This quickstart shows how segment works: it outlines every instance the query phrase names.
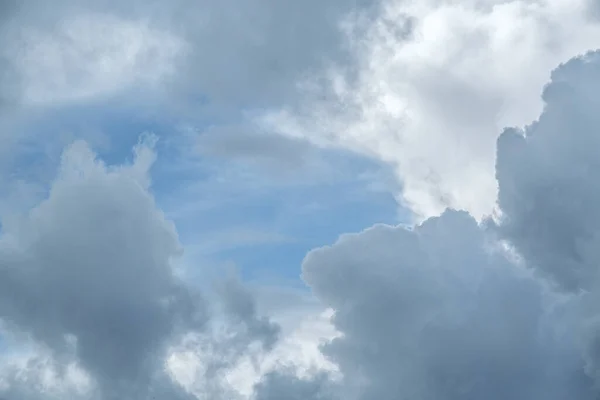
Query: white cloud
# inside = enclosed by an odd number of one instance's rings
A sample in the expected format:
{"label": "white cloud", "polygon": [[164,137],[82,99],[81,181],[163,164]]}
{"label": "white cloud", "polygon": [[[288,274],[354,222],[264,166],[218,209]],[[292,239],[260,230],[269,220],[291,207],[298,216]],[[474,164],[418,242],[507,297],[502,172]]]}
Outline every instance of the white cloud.
{"label": "white cloud", "polygon": [[563,1],[550,0],[536,1],[523,0],[501,1],[474,0],[462,1],[410,1],[390,0],[385,2],[379,15],[374,19],[359,14],[347,19],[348,42],[355,56],[353,65],[335,64],[321,77],[304,85],[306,100],[297,107],[284,107],[263,117],[263,123],[272,130],[288,135],[307,138],[324,146],[338,146],[385,161],[394,167],[403,186],[398,198],[415,212],[419,219],[438,214],[447,206],[469,210],[478,218],[491,212],[496,194],[494,171],[495,141],[503,126],[521,126],[536,118],[542,107],[539,95],[552,69],[561,62],[600,45],[600,21],[591,14],[592,3],[587,0]]}
{"label": "white cloud", "polygon": [[89,398],[93,393],[94,385],[88,374],[75,362],[59,363],[48,350],[41,346],[30,346],[26,351],[21,347],[21,351],[0,357],[0,393],[9,398],[18,398],[26,400],[38,399],[40,394],[49,399],[61,399],[67,397],[75,399],[82,399]]}
{"label": "white cloud", "polygon": [[283,369],[292,371],[293,375],[308,380],[325,371],[331,372],[336,377],[337,367],[323,356],[319,347],[338,335],[330,322],[331,310],[319,311],[311,307],[300,306],[296,303],[295,307],[283,309],[283,313],[273,314],[273,318],[283,329],[281,338],[270,352],[266,352],[251,344],[241,353],[230,354],[228,362],[219,365],[224,359],[224,348],[217,343],[223,340],[223,331],[216,331],[213,337],[189,337],[180,345],[174,348],[167,361],[167,367],[174,378],[188,390],[199,398],[208,396],[215,399],[228,398],[251,399],[254,393],[254,386],[269,374]]}
{"label": "white cloud", "polygon": [[10,44],[2,48],[7,58],[11,59],[20,80],[21,101],[28,105],[55,105],[67,102],[77,102],[100,99],[142,86],[151,87],[161,84],[175,73],[177,60],[185,52],[185,42],[171,33],[157,29],[144,19],[135,20],[105,13],[82,13],[84,14],[67,15],[54,26],[42,27],[23,25],[8,32]]}

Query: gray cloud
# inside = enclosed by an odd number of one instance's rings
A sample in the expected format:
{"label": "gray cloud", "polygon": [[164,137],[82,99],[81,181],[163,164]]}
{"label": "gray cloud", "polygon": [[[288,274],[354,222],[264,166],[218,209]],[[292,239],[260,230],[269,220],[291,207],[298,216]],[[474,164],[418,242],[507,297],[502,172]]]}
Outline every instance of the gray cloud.
{"label": "gray cloud", "polygon": [[472,217],[463,212],[449,211],[440,217],[431,219],[412,231],[399,227],[376,226],[360,234],[344,236],[334,246],[314,251],[307,256],[303,268],[304,278],[323,302],[337,311],[333,323],[342,335],[324,348],[324,353],[337,363],[345,377],[344,384],[355,388],[356,399],[395,399],[401,397],[425,399],[561,399],[574,393],[582,399],[591,397],[589,378],[584,375],[583,363],[569,338],[554,334],[553,330],[561,327],[561,320],[547,304],[558,300],[544,294],[544,285],[512,265],[503,255],[489,252],[484,234]]}
{"label": "gray cloud", "polygon": [[[598,131],[598,83],[600,79],[600,51],[571,60],[557,69],[544,92],[545,109],[538,121],[521,131],[509,128],[499,138],[496,174],[499,184],[499,204],[502,214],[497,223],[490,221],[480,226],[468,213],[449,210],[439,217],[429,219],[413,229],[378,225],[358,234],[344,235],[334,245],[311,251],[303,263],[303,277],[322,303],[336,311],[332,322],[341,335],[323,348],[324,354],[337,364],[345,377],[331,398],[349,400],[414,398],[431,400],[452,399],[596,399],[600,382],[598,284],[598,204],[600,197],[597,180],[599,138]],[[266,377],[257,390],[257,399],[294,398],[295,393],[304,393],[305,398],[327,398],[316,380],[302,382],[283,373]],[[507,241],[510,250],[498,245],[497,238]]]}
{"label": "gray cloud", "polygon": [[106,168],[81,141],[65,150],[59,175],[52,185],[48,198],[17,223],[3,227],[0,256],[0,316],[20,329],[32,333],[35,339],[47,345],[59,356],[73,352],[83,368],[88,371],[97,382],[104,398],[141,398],[155,390],[168,391],[173,397],[178,389],[161,375],[165,347],[178,332],[201,329],[206,320],[202,301],[174,276],[170,260],[181,252],[175,228],[156,207],[147,189],[147,171],[154,156],[144,143],[138,147],[136,160],[132,165],[116,169]]}
{"label": "gray cloud", "polygon": [[9,22],[16,9],[18,2],[11,0],[0,0],[0,116],[6,112],[5,108],[14,105],[15,98],[18,92],[18,87],[15,70],[8,55],[1,51],[6,45],[6,39],[1,33]]}
{"label": "gray cloud", "polygon": [[242,329],[237,332],[247,340],[258,340],[265,348],[270,350],[278,340],[280,332],[280,327],[265,317],[261,317],[258,313],[254,298],[248,288],[244,287],[241,281],[237,278],[233,276],[225,280],[219,289],[221,300],[225,310],[226,314],[233,318],[234,322],[238,323]]}
{"label": "gray cloud", "polygon": [[[239,111],[239,107],[257,108],[279,104],[284,100],[292,101],[291,93],[296,93],[298,81],[323,68],[328,62],[349,60],[351,53],[343,46],[344,36],[338,25],[345,15],[357,9],[375,9],[379,2],[358,0],[321,2],[314,0],[302,2],[259,0],[244,2],[229,0],[219,2],[180,0],[169,2],[129,0],[124,2],[111,0],[84,3],[71,0],[61,0],[54,3],[52,8],[42,7],[40,0],[26,0],[20,5],[12,20],[14,24],[10,34],[18,33],[16,37],[31,30],[40,30],[46,38],[65,39],[65,26],[72,18],[84,15],[108,15],[126,21],[141,21],[157,31],[172,35],[186,42],[186,47],[182,57],[177,57],[176,73],[164,79],[170,101],[166,102],[192,108],[193,112],[198,113],[202,98],[229,110]],[[77,56],[77,52],[91,50],[78,47],[76,43],[66,41],[62,44],[69,57]],[[114,48],[115,54],[107,53],[108,60],[119,52]],[[89,60],[93,55],[86,53]]]}
{"label": "gray cloud", "polygon": [[261,133],[251,129],[247,126],[241,124],[225,126],[221,125],[211,127],[205,130],[197,137],[196,146],[198,153],[204,156],[255,162],[272,166],[277,165],[279,169],[292,169],[310,162],[310,157],[314,155],[314,147],[306,141],[281,136],[270,133]]}
{"label": "gray cloud", "polygon": [[255,386],[255,400],[329,400],[334,398],[332,392],[330,378],[327,374],[319,374],[314,377],[306,379],[298,378],[293,371],[280,371],[269,373]]}
{"label": "gray cloud", "polygon": [[570,61],[553,72],[552,81],[544,91],[545,110],[539,119],[523,131],[509,129],[499,138],[496,176],[499,184],[498,202],[503,214],[498,229],[502,237],[510,241],[529,264],[551,277],[562,287],[569,290],[590,289],[598,285],[598,271],[597,264],[600,239],[598,232],[600,216],[597,205],[600,200],[600,184],[597,178],[600,162],[598,157],[600,116],[596,111],[600,105],[600,98],[597,94],[600,89],[600,53],[595,52]]}
{"label": "gray cloud", "polygon": [[[51,353],[33,359],[24,372],[19,368],[0,377],[9,381],[8,387],[0,385],[0,395],[28,399],[64,397],[100,400],[153,398],[174,400],[195,398],[165,374],[165,363],[169,350],[187,334],[194,334],[202,340],[202,345],[217,349],[210,360],[206,360],[206,375],[216,375],[246,354],[253,343],[261,343],[264,352],[271,350],[279,338],[279,326],[259,314],[252,294],[237,278],[231,277],[219,286],[215,304],[208,304],[193,288],[177,277],[171,262],[182,252],[174,226],[157,207],[150,192],[149,170],[154,161],[154,136],[142,136],[130,165],[107,167],[83,141],[75,142],[64,151],[58,173],[45,200],[25,215],[4,220],[0,246],[0,318],[14,332],[31,336]],[[91,392],[73,393],[66,390],[49,393],[38,382],[46,370],[54,370],[62,380],[73,361],[91,377],[95,389]],[[217,326],[230,333],[225,340],[210,330]],[[220,306],[213,320],[209,319],[213,305]],[[218,395],[222,395],[227,388],[215,386]]]}
{"label": "gray cloud", "polygon": [[[181,26],[187,31],[183,34],[193,44],[192,54],[183,70],[186,85],[192,84],[197,93],[204,93],[217,102],[226,101],[249,107],[272,106],[285,99],[291,101],[289,94],[296,92],[296,82],[305,76],[309,76],[333,60],[342,62],[350,59],[351,55],[344,46],[344,37],[339,27],[340,20],[348,13],[360,9],[374,9],[380,2],[359,0],[322,2],[314,0],[301,2],[262,0],[243,2],[228,0],[218,3],[208,2],[205,7],[189,7],[189,2],[180,2],[180,7],[173,9],[185,12],[174,17],[184,22]],[[222,44],[215,47],[215,41]]]}
{"label": "gray cloud", "polygon": [[[228,130],[230,126],[220,127],[221,121],[239,121],[240,134],[225,140],[202,136],[204,154],[234,156],[245,163],[267,165],[275,172],[315,163],[314,150],[307,143],[271,135],[254,135],[247,121],[266,108],[288,104],[292,105],[300,100],[298,83],[307,77],[312,77],[332,62],[348,66],[349,72],[356,63],[350,60],[356,56],[345,45],[346,39],[339,23],[352,11],[376,10],[381,1],[341,0],[322,2],[313,0],[302,2],[259,0],[240,2],[236,0],[193,2],[189,0],[175,0],[170,2],[131,0],[124,1],[108,0],[89,2],[58,0],[49,8],[40,0],[16,2],[5,29],[0,30],[0,57],[6,60],[0,79],[0,97],[6,103],[23,106],[34,104],[52,108],[92,102],[116,96],[132,96],[135,106],[149,106],[153,113],[159,107],[162,116],[216,122],[217,128]],[[323,160],[316,160],[320,169]]]}

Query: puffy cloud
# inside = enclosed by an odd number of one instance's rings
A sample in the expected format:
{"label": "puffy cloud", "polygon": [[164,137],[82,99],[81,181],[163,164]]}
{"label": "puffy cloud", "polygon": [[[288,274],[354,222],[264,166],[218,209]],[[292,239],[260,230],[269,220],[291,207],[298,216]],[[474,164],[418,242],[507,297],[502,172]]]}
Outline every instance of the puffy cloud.
{"label": "puffy cloud", "polygon": [[307,138],[318,145],[341,147],[384,161],[392,166],[403,186],[397,199],[413,210],[419,219],[438,214],[447,206],[469,210],[477,219],[491,212],[496,198],[496,184],[494,177],[495,141],[502,127],[524,125],[538,116],[542,107],[539,95],[553,68],[561,62],[600,45],[600,22],[590,11],[594,3],[587,0],[565,1],[545,0],[541,1],[519,0],[418,1],[389,0],[383,2],[376,16],[363,14],[359,10],[345,19],[343,26],[347,34],[347,44],[353,55],[353,63],[333,65],[315,78],[309,76],[302,87],[305,98],[262,117],[263,124],[270,129],[290,136]]}
{"label": "puffy cloud", "polygon": [[335,311],[332,323],[340,335],[323,347],[323,354],[336,364],[343,376],[342,385],[322,390],[320,378],[304,380],[282,372],[267,376],[257,388],[257,398],[300,398],[369,399],[415,398],[420,399],[593,399],[598,397],[599,359],[597,235],[598,218],[595,209],[599,199],[596,175],[599,121],[597,116],[600,52],[594,52],[572,60],[555,70],[543,96],[545,106],[540,118],[522,131],[507,129],[498,140],[497,170],[499,218],[481,225],[467,212],[449,210],[412,228],[377,225],[362,232],[342,236],[334,245],[314,250],[304,259],[303,276],[321,302]]}
{"label": "puffy cloud", "polygon": [[31,333],[36,340],[47,345],[59,358],[74,355],[84,369],[89,372],[106,399],[128,396],[135,398],[159,389],[177,393],[176,386],[161,378],[166,347],[176,334],[203,328],[206,318],[202,303],[196,294],[188,289],[176,276],[170,261],[181,253],[175,229],[156,206],[148,190],[148,172],[153,160],[152,139],[148,138],[136,147],[135,160],[131,165],[108,169],[83,142],[76,142],[65,151],[58,176],[52,185],[48,198],[26,215],[5,225],[0,243],[0,316],[18,329]]}
{"label": "puffy cloud", "polygon": [[594,52],[568,62],[553,72],[552,81],[544,90],[545,110],[537,121],[522,130],[510,129],[502,134],[498,142],[497,177],[499,185],[498,203],[502,213],[498,229],[503,238],[507,239],[529,263],[553,278],[560,285],[569,290],[590,289],[598,285],[598,272],[597,265],[599,244],[598,227],[600,216],[596,206],[600,198],[600,187],[596,179],[599,163],[596,149],[600,146],[600,138],[597,134],[600,118],[595,111],[600,104],[600,99],[596,94],[600,88],[600,53]]}
{"label": "puffy cloud", "polygon": [[324,348],[324,353],[339,365],[346,387],[354,387],[357,399],[411,397],[423,399],[442,399],[513,398],[517,399],[562,398],[576,392],[578,398],[591,398],[581,358],[569,332],[565,334],[556,333],[563,322],[554,307],[560,300],[546,291],[543,284],[507,260],[502,253],[491,251],[484,234],[473,218],[464,212],[448,211],[438,218],[431,219],[412,230],[400,227],[376,226],[360,234],[344,236],[334,246],[313,251],[307,257],[303,267],[304,278],[323,302],[337,311],[332,322],[341,335]]}

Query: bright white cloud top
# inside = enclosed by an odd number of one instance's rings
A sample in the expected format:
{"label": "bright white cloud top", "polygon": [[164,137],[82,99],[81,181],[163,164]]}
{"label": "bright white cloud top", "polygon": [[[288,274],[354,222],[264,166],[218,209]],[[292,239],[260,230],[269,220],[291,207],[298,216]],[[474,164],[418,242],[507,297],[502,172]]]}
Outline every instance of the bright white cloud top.
{"label": "bright white cloud top", "polygon": [[[600,269],[600,188],[598,182],[600,126],[600,6],[588,0],[496,1],[232,1],[56,1],[51,8],[44,1],[0,2],[0,130],[5,145],[0,155],[0,376],[0,398],[32,400],[72,398],[78,400],[337,400],[596,399],[600,394],[599,323]],[[307,220],[311,238],[327,228],[308,215],[326,216],[354,201],[359,209],[383,191],[395,197],[402,221],[374,221],[333,241],[312,244],[301,265],[288,250],[302,241],[298,226]],[[259,275],[237,274],[214,253],[231,255],[243,248],[242,258],[292,263],[302,282],[277,280],[276,266]],[[301,202],[326,187],[332,202]],[[349,153],[380,165],[374,172],[350,157]],[[357,219],[355,206],[336,221]]]}

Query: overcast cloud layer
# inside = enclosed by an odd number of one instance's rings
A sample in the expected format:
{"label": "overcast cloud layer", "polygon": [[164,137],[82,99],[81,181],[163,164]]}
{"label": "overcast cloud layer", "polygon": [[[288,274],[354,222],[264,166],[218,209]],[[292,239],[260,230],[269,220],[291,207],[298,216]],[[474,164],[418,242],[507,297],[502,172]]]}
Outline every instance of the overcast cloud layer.
{"label": "overcast cloud layer", "polygon": [[[600,395],[600,287],[598,150],[600,146],[600,51],[600,8],[591,1],[422,1],[240,2],[142,1],[58,2],[0,0],[0,138],[5,139],[0,183],[37,192],[32,197],[10,192],[1,199],[0,272],[0,397],[8,399],[164,400],[342,400],[597,399]],[[209,282],[195,282],[193,268],[180,262],[184,249],[176,226],[160,207],[153,184],[155,161],[161,154],[156,140],[178,146],[179,162],[215,157],[248,165],[268,159],[264,169],[270,178],[295,164],[328,171],[322,148],[354,152],[389,166],[401,187],[393,193],[413,219],[397,226],[378,224],[309,252],[298,270],[310,293],[282,285],[275,290],[260,282],[250,283],[229,270]],[[129,161],[105,162],[88,142],[102,143],[98,136],[73,134],[75,141],[38,134],[35,119],[90,104],[100,108],[107,104],[148,112],[161,120],[192,127],[161,138],[141,132]],[[47,152],[62,147],[60,159],[29,182],[24,172],[33,161],[20,153],[30,142]]]}

